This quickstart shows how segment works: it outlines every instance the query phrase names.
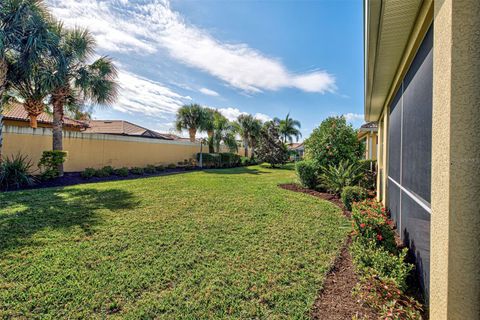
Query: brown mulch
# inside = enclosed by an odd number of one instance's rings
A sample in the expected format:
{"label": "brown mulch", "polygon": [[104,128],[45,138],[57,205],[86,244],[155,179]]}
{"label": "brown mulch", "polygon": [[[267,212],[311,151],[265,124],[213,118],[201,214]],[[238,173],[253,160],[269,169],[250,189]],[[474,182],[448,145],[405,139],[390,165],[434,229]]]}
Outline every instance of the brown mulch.
{"label": "brown mulch", "polygon": [[[371,309],[364,306],[352,296],[352,291],[358,280],[352,263],[352,259],[348,249],[351,239],[349,238],[342,249],[341,253],[335,261],[325,280],[323,288],[321,289],[312,309],[311,314],[311,319],[334,320],[352,319],[355,315],[360,319],[364,318],[369,319],[377,319],[378,315]],[[340,207],[345,215],[350,218],[351,214],[343,205],[340,199],[333,195],[304,188],[296,184],[283,184],[278,187],[288,190],[305,193],[332,202]]]}

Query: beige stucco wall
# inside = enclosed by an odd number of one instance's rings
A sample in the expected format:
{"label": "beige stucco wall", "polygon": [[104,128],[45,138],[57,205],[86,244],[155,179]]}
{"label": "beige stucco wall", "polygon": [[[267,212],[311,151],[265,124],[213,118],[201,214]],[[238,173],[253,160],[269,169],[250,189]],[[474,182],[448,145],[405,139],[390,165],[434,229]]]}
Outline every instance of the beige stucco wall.
{"label": "beige stucco wall", "polygon": [[480,80],[480,0],[445,0],[435,2],[434,49],[433,123],[432,156],[432,204],[431,239],[431,276],[430,319],[480,319],[480,121],[480,91],[478,87]]}
{"label": "beige stucco wall", "polygon": [[[115,167],[124,167],[145,166],[149,164],[163,164],[176,163],[186,159],[195,158],[195,154],[200,151],[200,144],[181,141],[173,141],[136,137],[132,137],[74,132],[64,132],[64,150],[69,153],[65,165],[65,172],[81,171],[88,167],[99,168],[108,165]],[[20,153],[26,155],[31,159],[33,164],[37,164],[43,151],[51,150],[52,140],[52,129],[44,128],[33,129],[28,127],[5,126],[3,147],[2,152],[6,157]],[[203,152],[208,152],[208,147],[204,145]]]}

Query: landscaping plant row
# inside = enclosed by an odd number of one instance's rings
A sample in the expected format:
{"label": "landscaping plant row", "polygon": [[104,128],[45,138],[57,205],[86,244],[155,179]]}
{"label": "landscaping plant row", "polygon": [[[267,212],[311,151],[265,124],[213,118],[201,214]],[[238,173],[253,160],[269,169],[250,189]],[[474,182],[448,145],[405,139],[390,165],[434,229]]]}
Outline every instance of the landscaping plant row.
{"label": "landscaping plant row", "polygon": [[407,248],[398,248],[395,240],[394,223],[389,218],[387,210],[379,203],[372,200],[363,200],[352,205],[353,240],[350,248],[355,268],[360,280],[353,292],[364,303],[379,313],[381,319],[422,319],[422,305],[413,298],[405,294],[407,287],[407,278],[411,275],[414,265],[405,261],[408,252]]}

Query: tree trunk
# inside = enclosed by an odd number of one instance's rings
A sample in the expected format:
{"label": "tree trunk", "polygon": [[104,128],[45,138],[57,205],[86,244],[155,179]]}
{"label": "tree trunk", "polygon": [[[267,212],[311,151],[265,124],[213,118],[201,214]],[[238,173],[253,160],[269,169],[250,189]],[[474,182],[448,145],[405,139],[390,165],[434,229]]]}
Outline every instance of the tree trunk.
{"label": "tree trunk", "polygon": [[[63,96],[57,92],[52,95],[53,113],[53,125],[52,146],[52,150],[56,151],[63,151],[63,129],[64,115],[63,100]],[[57,169],[60,177],[64,175],[64,171],[63,162],[57,166]]]}
{"label": "tree trunk", "polygon": [[2,154],[3,138],[3,114],[1,113],[2,111],[0,106],[0,163],[1,163],[3,158]]}
{"label": "tree trunk", "polygon": [[196,128],[189,128],[189,132],[190,142],[194,143],[195,142],[196,132]]}
{"label": "tree trunk", "polygon": [[251,145],[251,160],[255,159],[254,158],[255,150],[255,144],[252,140]]}
{"label": "tree trunk", "polygon": [[247,157],[248,157],[248,140],[246,139],[244,139],[244,154],[245,152],[244,156]]}
{"label": "tree trunk", "polygon": [[27,112],[30,119],[30,126],[33,128],[37,128],[37,118],[44,110],[44,105],[42,101],[31,100],[29,99],[24,103],[24,107]]}
{"label": "tree trunk", "polygon": [[213,137],[214,133],[213,131],[209,131],[207,132],[208,136],[209,140],[208,138],[209,153],[214,153],[214,141]]}

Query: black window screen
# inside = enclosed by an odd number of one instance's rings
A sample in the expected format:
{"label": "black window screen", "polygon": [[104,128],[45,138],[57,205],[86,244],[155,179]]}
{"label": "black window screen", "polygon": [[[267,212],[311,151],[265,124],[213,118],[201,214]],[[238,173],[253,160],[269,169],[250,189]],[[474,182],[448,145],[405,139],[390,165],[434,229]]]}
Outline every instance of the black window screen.
{"label": "black window screen", "polygon": [[432,28],[429,29],[395,97],[389,107],[388,142],[388,154],[387,205],[397,226],[398,231],[401,237],[410,247],[416,258],[419,275],[426,293],[428,294],[429,279],[430,231],[431,158],[432,118],[433,54],[432,50],[433,42]]}

